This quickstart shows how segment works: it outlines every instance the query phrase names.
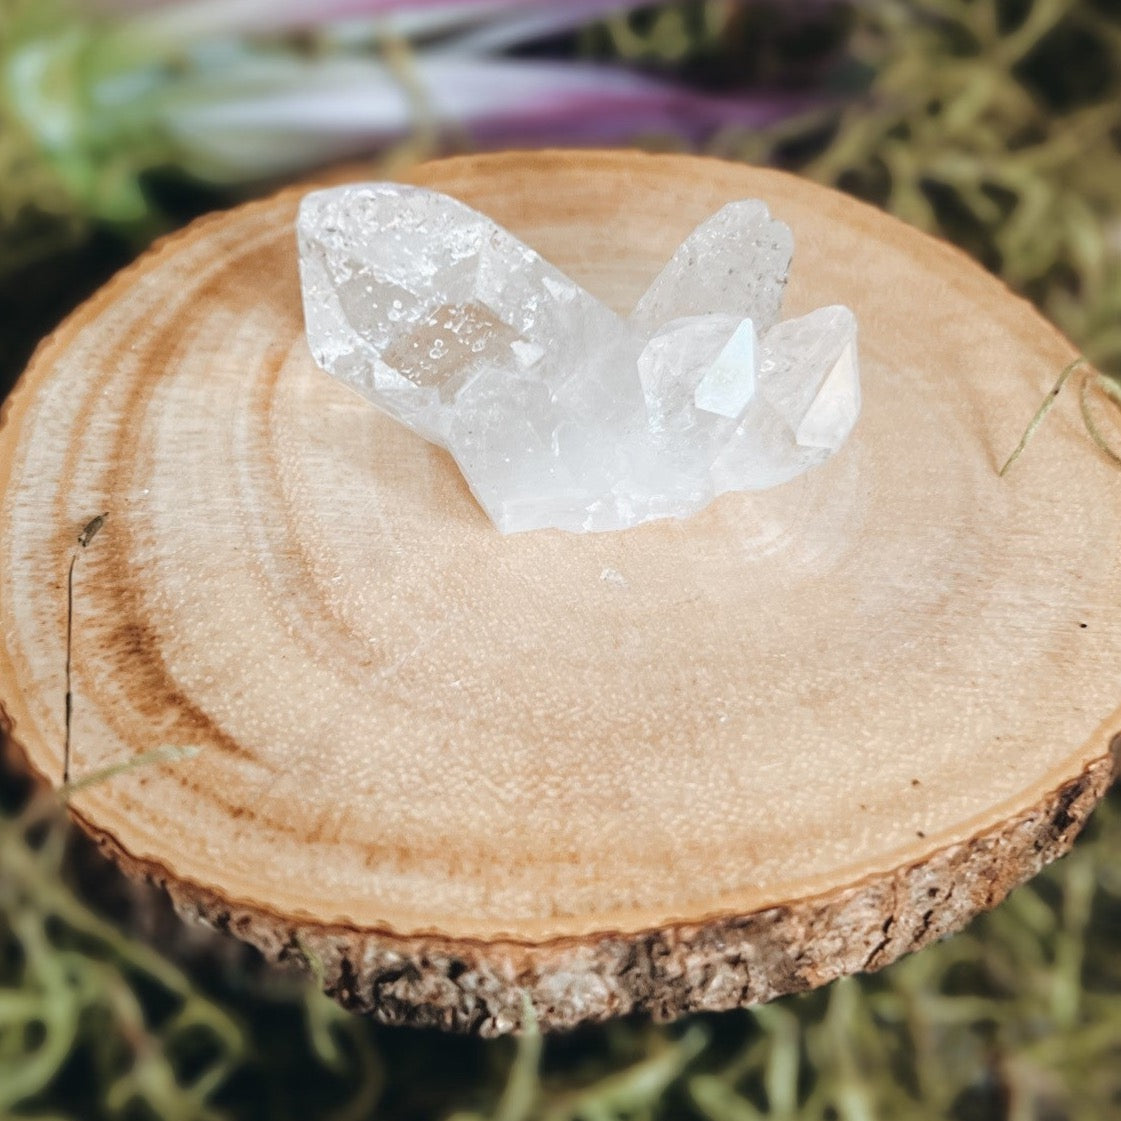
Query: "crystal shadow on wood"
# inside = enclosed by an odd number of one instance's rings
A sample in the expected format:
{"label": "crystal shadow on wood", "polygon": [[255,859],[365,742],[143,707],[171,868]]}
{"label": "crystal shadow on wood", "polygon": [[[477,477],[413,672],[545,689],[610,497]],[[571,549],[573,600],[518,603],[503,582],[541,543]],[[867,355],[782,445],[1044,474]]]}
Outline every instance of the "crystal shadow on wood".
{"label": "crystal shadow on wood", "polygon": [[690,516],[723,492],[774,487],[825,461],[843,445],[861,410],[855,318],[845,306],[824,307],[797,319],[777,321],[793,249],[792,232],[757,199],[730,203],[690,233],[629,315],[622,318],[494,221],[447,195],[397,183],[365,183],[312,192],[303,199],[297,223],[307,340],[317,363],[392,416],[453,455],[476,498],[502,533],[552,527],[578,532],[622,529],[660,518]]}

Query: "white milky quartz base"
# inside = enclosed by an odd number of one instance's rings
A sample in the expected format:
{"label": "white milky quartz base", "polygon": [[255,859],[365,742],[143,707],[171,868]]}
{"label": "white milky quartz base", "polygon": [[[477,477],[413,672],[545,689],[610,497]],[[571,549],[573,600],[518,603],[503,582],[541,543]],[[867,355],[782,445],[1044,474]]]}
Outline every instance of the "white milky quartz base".
{"label": "white milky quartz base", "polygon": [[827,307],[797,319],[777,322],[793,247],[791,232],[756,199],[728,204],[688,236],[628,318],[622,318],[491,220],[446,195],[396,183],[368,183],[315,192],[303,198],[297,223],[308,343],[317,363],[391,415],[452,454],[482,507],[503,533],[550,527],[574,531],[616,530],[659,518],[689,516],[723,492],[776,486],[821,463],[841,447],[860,413],[855,317],[846,307]]}

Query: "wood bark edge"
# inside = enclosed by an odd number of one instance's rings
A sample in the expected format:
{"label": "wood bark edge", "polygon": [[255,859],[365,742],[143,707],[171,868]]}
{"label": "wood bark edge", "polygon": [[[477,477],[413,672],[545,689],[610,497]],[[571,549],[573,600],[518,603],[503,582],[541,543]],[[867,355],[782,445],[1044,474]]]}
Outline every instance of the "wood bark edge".
{"label": "wood bark edge", "polygon": [[[664,926],[633,934],[611,933],[537,943],[455,939],[440,935],[402,936],[389,931],[306,922],[233,899],[170,874],[160,863],[137,858],[73,810],[70,815],[106,856],[131,878],[163,888],[180,916],[248,941],[270,961],[296,961],[310,968],[309,954],[316,957],[327,993],[347,1008],[390,1025],[432,1027],[493,1037],[524,1029],[527,1000],[542,1030],[553,1031],[640,1012],[665,1022],[689,1013],[725,1011],[816,988],[840,977],[879,969],[960,929],[1070,849],[1095,807],[1121,773],[1121,734],[1117,734],[1106,753],[1023,812],[965,841],[937,850],[927,858],[825,893],[746,914]],[[33,771],[19,743],[12,739],[15,754]],[[0,732],[11,727],[0,709]]]}

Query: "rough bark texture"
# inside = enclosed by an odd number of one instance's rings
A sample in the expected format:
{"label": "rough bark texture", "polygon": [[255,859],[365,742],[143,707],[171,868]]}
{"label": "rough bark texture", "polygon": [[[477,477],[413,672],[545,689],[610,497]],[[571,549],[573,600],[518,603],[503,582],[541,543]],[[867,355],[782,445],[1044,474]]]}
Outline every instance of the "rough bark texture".
{"label": "rough bark texture", "polygon": [[1121,738],[1112,741],[1111,751],[1026,813],[964,843],[935,852],[928,859],[826,894],[742,916],[722,917],[631,934],[603,933],[593,937],[536,944],[402,937],[386,932],[309,924],[226,899],[198,885],[182,882],[157,864],[136,860],[79,816],[75,820],[128,876],[164,889],[182,918],[234,935],[259,949],[269,961],[307,963],[306,954],[313,954],[322,968],[326,991],[346,1007],[388,1024],[430,1027],[495,1036],[523,1029],[527,1000],[540,1027],[547,1032],[639,1012],[667,1021],[691,1012],[728,1010],[819,987],[841,976],[876,970],[957,930],[1070,849],[1092,811],[1121,772]]}

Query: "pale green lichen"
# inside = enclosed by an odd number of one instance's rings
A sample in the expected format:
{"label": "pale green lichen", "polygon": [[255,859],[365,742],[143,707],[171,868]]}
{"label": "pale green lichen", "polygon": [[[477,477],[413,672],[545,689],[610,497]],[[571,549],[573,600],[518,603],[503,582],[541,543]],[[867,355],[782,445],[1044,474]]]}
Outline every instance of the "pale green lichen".
{"label": "pale green lichen", "polygon": [[[0,819],[0,1061],[0,1117],[34,1103],[54,1086],[78,1051],[85,1052],[106,1116],[125,1116],[138,1100],[158,1108],[157,1116],[172,1119],[217,1117],[207,1103],[247,1052],[247,1040],[235,1017],[199,992],[186,976],[155,950],[127,936],[87,905],[62,879],[66,827],[54,801],[41,797],[13,816]],[[184,1079],[176,1064],[198,1050],[201,1042],[209,1056]],[[137,990],[155,987],[163,998],[158,1016],[151,1013]]]}

